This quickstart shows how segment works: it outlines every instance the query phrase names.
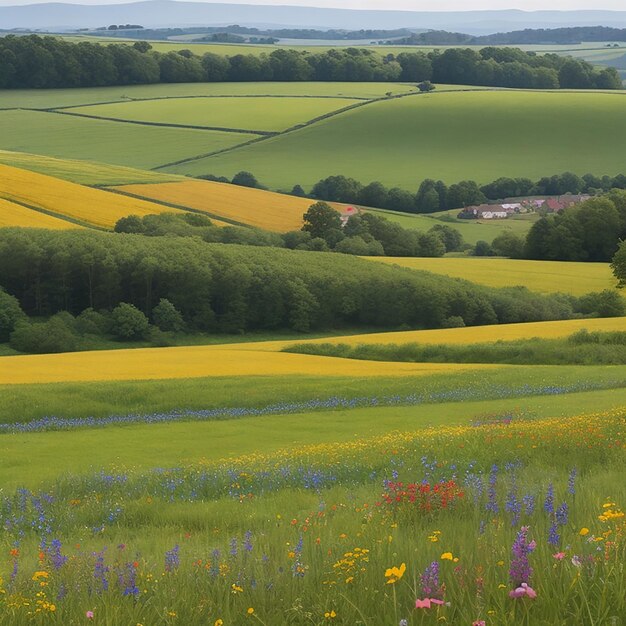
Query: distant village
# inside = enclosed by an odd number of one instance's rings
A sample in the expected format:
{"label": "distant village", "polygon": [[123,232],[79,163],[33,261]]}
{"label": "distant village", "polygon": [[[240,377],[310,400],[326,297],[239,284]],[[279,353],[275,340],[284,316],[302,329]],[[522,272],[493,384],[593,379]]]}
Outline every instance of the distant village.
{"label": "distant village", "polygon": [[513,215],[537,212],[546,213],[556,213],[587,200],[592,196],[588,195],[578,195],[568,194],[560,196],[516,199],[506,199],[500,203],[475,205],[464,208],[457,216],[461,219],[505,219]]}

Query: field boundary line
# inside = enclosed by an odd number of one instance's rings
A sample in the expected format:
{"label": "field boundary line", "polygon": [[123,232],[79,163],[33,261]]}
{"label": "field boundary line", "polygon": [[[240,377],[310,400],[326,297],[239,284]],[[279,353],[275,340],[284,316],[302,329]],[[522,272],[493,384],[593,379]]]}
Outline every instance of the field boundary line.
{"label": "field boundary line", "polygon": [[[178,165],[225,153],[231,151],[232,149],[245,147],[253,143],[284,135],[294,131],[302,129],[321,121],[342,113],[377,102],[397,98],[402,96],[397,96],[385,97],[387,96],[373,100],[361,101],[333,111],[275,133],[270,136],[262,136],[234,146],[203,154],[168,163],[152,168],[152,171],[157,171],[164,168]],[[414,94],[402,94],[405,95],[416,95]]]}
{"label": "field boundary line", "polygon": [[60,110],[34,110],[40,112],[56,114],[89,119],[113,122],[149,126],[169,128],[176,128],[206,131],[215,131],[227,133],[257,135],[270,137],[280,133],[277,131],[272,131],[250,130],[219,127],[214,127],[191,125],[174,124],[133,120],[127,120],[116,118],[91,115],[79,113],[68,112]]}
{"label": "field boundary line", "polygon": [[10,196],[0,191],[0,198],[1,198],[30,210],[41,213],[54,218],[71,223],[90,229],[105,232],[110,232],[110,229],[104,228],[85,221],[55,212],[45,208],[36,206]]}
{"label": "field boundary line", "polygon": [[[233,226],[237,226],[255,230],[256,228],[247,224],[240,222],[228,217],[224,217],[218,214],[195,208],[166,201],[156,199],[116,188],[104,188],[109,192],[136,199],[147,201],[156,204],[160,204],[167,208],[172,208],[206,216]],[[179,184],[175,180],[170,183],[144,183],[147,184],[163,185],[170,184]]]}
{"label": "field boundary line", "polygon": [[[257,94],[239,94],[233,95],[223,94],[208,94],[205,95],[158,96],[141,98],[127,97],[117,100],[70,105],[66,106],[41,108],[32,110],[38,110],[52,112],[61,112],[69,109],[80,108],[137,102],[141,102],[182,99],[208,99],[241,98],[273,98],[282,99],[286,98],[305,99],[330,99],[353,100],[368,101],[372,99],[361,96],[322,95],[316,96],[311,95]],[[25,108],[27,107],[12,107],[14,109]],[[221,84],[219,83],[204,83],[207,84]]]}
{"label": "field boundary line", "polygon": [[[436,92],[411,92],[388,96],[383,96],[355,103],[314,118],[306,122],[299,124],[278,132],[271,136],[262,136],[240,144],[208,153],[201,154],[193,157],[190,157],[151,168],[152,171],[157,171],[162,169],[196,161],[246,147],[254,143],[276,137],[282,136],[287,134],[307,127],[324,120],[357,108],[380,102],[403,98],[413,96],[420,96],[426,93],[434,94]],[[437,92],[437,95],[449,93],[456,93],[462,91],[472,92],[499,91],[499,88],[493,88],[481,89],[469,88],[467,89],[449,90]]]}

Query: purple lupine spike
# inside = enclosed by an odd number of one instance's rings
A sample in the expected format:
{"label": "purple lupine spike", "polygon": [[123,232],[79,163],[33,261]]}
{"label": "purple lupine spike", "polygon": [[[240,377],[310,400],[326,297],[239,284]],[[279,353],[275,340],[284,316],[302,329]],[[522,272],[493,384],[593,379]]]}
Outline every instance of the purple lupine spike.
{"label": "purple lupine spike", "polygon": [[550,483],[547,490],[546,497],[544,501],[544,509],[546,513],[550,514],[554,513],[554,488],[552,483]]}
{"label": "purple lupine spike", "polygon": [[529,526],[523,526],[518,533],[512,547],[512,552],[513,556],[510,567],[509,575],[515,589],[523,583],[529,583],[533,571],[530,565],[528,556],[534,549],[536,545],[534,541],[529,542],[528,538]]}

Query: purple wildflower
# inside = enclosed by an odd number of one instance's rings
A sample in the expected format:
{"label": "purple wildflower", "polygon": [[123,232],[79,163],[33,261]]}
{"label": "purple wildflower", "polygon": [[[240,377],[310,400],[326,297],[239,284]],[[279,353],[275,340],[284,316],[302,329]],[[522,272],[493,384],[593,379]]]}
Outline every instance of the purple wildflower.
{"label": "purple wildflower", "polygon": [[575,495],[575,483],[577,475],[577,469],[573,468],[569,474],[567,491],[568,490],[569,495]]}
{"label": "purple wildflower", "polygon": [[252,539],[252,533],[249,529],[245,534],[244,539],[244,548],[246,552],[251,552],[253,548]]}
{"label": "purple wildflower", "polygon": [[136,584],[136,569],[134,563],[130,562],[125,565],[124,571],[120,575],[120,582],[123,588],[123,596],[133,596],[135,597],[140,594],[140,591]]}
{"label": "purple wildflower", "polygon": [[429,565],[428,565],[420,577],[422,589],[422,593],[425,598],[441,598],[443,594],[439,579],[439,561],[434,561]]}
{"label": "purple wildflower", "polygon": [[212,553],[210,572],[213,577],[217,577],[220,572],[220,562],[221,554],[219,549],[214,549]]}
{"label": "purple wildflower", "polygon": [[229,552],[231,557],[236,557],[238,553],[237,543],[237,539],[233,537],[230,541],[230,550]]}
{"label": "purple wildflower", "polygon": [[171,572],[179,568],[180,563],[179,552],[179,546],[177,543],[173,548],[165,553],[165,572]]}
{"label": "purple wildflower", "polygon": [[96,590],[98,594],[109,589],[109,585],[107,578],[107,574],[109,571],[109,567],[105,565],[104,558],[104,553],[106,549],[105,547],[102,551],[94,554],[96,558],[94,566],[94,578],[98,586]]}
{"label": "purple wildflower", "polygon": [[518,526],[521,512],[521,503],[517,496],[517,489],[515,481],[513,479],[509,493],[507,495],[507,499],[505,505],[506,511],[512,514],[511,522],[513,526]]}
{"label": "purple wildflower", "polygon": [[534,541],[528,542],[528,536],[529,526],[523,526],[518,533],[512,547],[513,556],[510,567],[509,574],[513,586],[517,588],[523,583],[529,583],[533,571],[529,562],[528,556],[534,549],[536,545]]}
{"label": "purple wildflower", "polygon": [[555,520],[550,527],[548,539],[548,543],[554,546],[558,546],[560,541],[560,536],[558,532],[558,526]]}
{"label": "purple wildflower", "polygon": [[556,522],[560,525],[563,526],[567,525],[568,521],[568,506],[566,502],[563,502],[556,510],[555,514],[556,518]]}
{"label": "purple wildflower", "polygon": [[68,557],[61,554],[61,541],[57,539],[53,539],[51,543],[48,553],[54,569],[59,569],[68,561]]}
{"label": "purple wildflower", "polygon": [[534,513],[536,502],[536,498],[533,494],[528,494],[523,497],[523,502],[526,516],[530,516]]}
{"label": "purple wildflower", "polygon": [[546,497],[544,503],[544,509],[546,513],[550,514],[554,513],[554,489],[552,483],[550,483],[547,490]]}
{"label": "purple wildflower", "polygon": [[491,511],[494,513],[498,513],[498,509],[496,489],[498,467],[495,463],[491,469],[489,476],[488,487],[488,501],[485,507],[486,509]]}

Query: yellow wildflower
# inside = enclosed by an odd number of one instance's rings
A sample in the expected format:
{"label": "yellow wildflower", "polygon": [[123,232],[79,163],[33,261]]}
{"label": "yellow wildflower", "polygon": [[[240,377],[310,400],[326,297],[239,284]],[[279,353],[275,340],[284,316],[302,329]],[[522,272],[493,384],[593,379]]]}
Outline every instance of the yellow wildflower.
{"label": "yellow wildflower", "polygon": [[389,568],[385,571],[385,576],[388,580],[387,579],[387,584],[394,584],[402,578],[406,570],[406,564],[402,563],[399,568],[394,566]]}

